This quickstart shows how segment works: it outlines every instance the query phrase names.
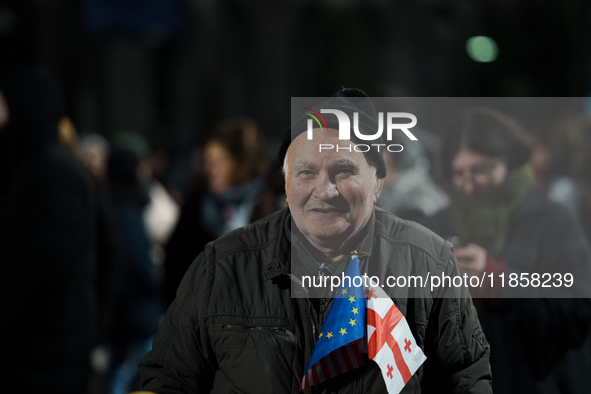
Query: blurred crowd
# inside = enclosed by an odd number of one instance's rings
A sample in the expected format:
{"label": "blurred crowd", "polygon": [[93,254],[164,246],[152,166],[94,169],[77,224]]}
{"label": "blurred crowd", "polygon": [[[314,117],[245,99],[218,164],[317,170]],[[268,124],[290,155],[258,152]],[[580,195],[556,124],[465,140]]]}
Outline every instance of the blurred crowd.
{"label": "blurred crowd", "polygon": [[[11,361],[7,373],[22,383],[21,392],[98,393],[127,393],[140,389],[136,365],[151,346],[151,342],[186,270],[206,243],[286,206],[281,163],[274,162],[255,120],[245,117],[221,119],[194,151],[191,175],[186,190],[168,188],[164,179],[169,169],[170,153],[137,130],[115,130],[110,137],[78,131],[66,114],[59,82],[46,68],[34,67],[8,71],[0,75],[0,173],[0,246],[2,306],[1,335],[5,339],[4,352]],[[583,114],[549,125],[546,130],[525,131],[511,118],[488,108],[477,108],[458,115],[445,130],[421,131],[437,144],[406,144],[402,153],[384,152],[388,172],[378,206],[403,218],[420,222],[456,245],[455,254],[466,272],[577,272],[577,265],[590,264],[591,212],[591,120]],[[585,392],[591,377],[574,374],[582,367],[591,372],[591,308],[587,300],[497,299],[492,288],[473,294],[485,334],[490,343],[495,389],[503,393],[529,392],[530,387],[548,386],[565,393]]]}
{"label": "blurred crowd", "polygon": [[137,373],[137,363],[149,349],[167,306],[173,299],[184,273],[205,244],[234,229],[244,226],[285,206],[282,176],[278,167],[273,168],[268,161],[266,143],[256,123],[251,118],[239,117],[222,121],[207,136],[202,147],[196,148],[190,187],[186,191],[168,190],[161,182],[167,171],[168,152],[155,146],[143,133],[131,130],[117,131],[108,139],[101,135],[79,133],[65,112],[60,84],[47,68],[33,67],[7,71],[0,78],[0,137],[4,169],[0,197],[3,207],[1,225],[2,292],[9,303],[4,303],[2,333],[4,338],[13,338],[5,353],[15,358],[9,372],[25,383],[24,392],[81,393],[127,393],[140,388]]}

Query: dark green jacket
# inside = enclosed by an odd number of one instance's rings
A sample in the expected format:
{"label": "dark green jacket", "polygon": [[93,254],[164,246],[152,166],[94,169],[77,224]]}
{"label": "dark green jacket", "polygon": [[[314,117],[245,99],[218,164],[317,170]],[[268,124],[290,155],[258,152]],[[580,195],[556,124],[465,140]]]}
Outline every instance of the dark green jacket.
{"label": "dark green jacket", "polygon": [[[322,322],[315,321],[308,298],[291,298],[290,247],[285,231],[285,221],[289,211],[285,209],[247,227],[234,231],[207,245],[188,271],[154,341],[153,348],[140,363],[140,373],[145,389],[160,393],[296,393],[315,342],[313,324],[320,326]],[[450,289],[441,291],[458,292],[455,297],[440,292],[432,296],[428,290],[398,289],[393,300],[406,318],[419,346],[424,350],[427,359],[404,388],[402,393],[436,392],[473,393],[491,393],[491,372],[489,362],[489,347],[482,333],[475,309],[467,292]],[[369,266],[369,274],[378,276],[384,282],[387,275],[459,275],[459,268],[450,244],[425,228],[376,208],[374,238],[371,256],[360,256],[362,271]],[[368,361],[364,366],[304,391],[308,393],[387,393],[379,368],[373,361]]]}

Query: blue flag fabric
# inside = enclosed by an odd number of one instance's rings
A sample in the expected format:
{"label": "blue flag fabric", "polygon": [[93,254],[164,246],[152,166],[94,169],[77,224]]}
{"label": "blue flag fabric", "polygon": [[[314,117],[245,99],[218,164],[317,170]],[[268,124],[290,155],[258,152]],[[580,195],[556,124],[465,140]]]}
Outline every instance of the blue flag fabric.
{"label": "blue flag fabric", "polygon": [[360,272],[358,257],[354,256],[346,270],[342,281],[322,328],[305,371],[300,387],[302,389],[321,382],[364,364],[357,341],[365,337],[366,330],[365,317],[366,303],[363,284],[363,279]]}

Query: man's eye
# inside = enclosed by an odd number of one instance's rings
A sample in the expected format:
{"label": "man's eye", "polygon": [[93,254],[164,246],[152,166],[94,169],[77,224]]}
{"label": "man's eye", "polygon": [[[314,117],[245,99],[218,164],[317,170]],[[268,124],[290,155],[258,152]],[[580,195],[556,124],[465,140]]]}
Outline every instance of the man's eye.
{"label": "man's eye", "polygon": [[354,174],[354,171],[350,169],[347,168],[337,169],[335,176],[338,179],[344,179],[348,178]]}
{"label": "man's eye", "polygon": [[305,171],[301,171],[297,174],[300,176],[303,176],[308,177],[314,174],[312,173],[314,172],[307,170],[303,170]]}

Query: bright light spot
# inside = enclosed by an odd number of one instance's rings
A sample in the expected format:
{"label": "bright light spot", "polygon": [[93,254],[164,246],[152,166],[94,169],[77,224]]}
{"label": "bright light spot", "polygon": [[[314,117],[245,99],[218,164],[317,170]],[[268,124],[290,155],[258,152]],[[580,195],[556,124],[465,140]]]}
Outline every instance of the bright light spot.
{"label": "bright light spot", "polygon": [[492,38],[484,36],[476,36],[467,40],[466,46],[466,50],[471,59],[478,62],[492,62],[497,58],[498,54],[498,47],[496,43]]}

